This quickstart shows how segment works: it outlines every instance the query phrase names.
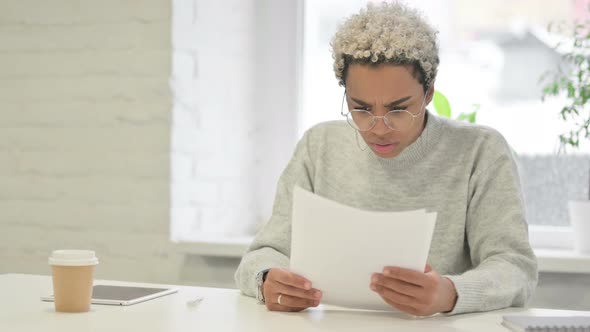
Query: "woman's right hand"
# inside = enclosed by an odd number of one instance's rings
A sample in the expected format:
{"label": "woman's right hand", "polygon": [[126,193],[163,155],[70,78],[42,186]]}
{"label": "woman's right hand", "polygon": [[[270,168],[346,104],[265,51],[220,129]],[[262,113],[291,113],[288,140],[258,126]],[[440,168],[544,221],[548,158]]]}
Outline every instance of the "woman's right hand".
{"label": "woman's right hand", "polygon": [[274,268],[269,270],[263,285],[263,294],[266,306],[269,310],[274,311],[299,312],[309,307],[315,307],[319,305],[322,295],[321,291],[313,288],[311,282],[305,278],[289,271],[285,269]]}

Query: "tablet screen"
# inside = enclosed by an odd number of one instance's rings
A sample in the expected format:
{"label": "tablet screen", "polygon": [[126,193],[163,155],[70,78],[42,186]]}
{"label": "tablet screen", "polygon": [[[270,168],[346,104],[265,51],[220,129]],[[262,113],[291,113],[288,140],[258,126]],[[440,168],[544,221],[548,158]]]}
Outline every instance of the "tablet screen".
{"label": "tablet screen", "polygon": [[169,290],[165,288],[148,288],[140,287],[122,286],[100,285],[93,286],[93,291],[92,298],[98,300],[132,301],[132,300],[140,298],[154,294],[162,292]]}

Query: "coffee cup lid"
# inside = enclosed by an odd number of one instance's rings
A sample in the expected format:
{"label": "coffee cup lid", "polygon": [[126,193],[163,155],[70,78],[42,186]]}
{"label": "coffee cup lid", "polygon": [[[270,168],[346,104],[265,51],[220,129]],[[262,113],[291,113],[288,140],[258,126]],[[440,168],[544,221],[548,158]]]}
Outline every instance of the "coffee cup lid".
{"label": "coffee cup lid", "polygon": [[98,265],[98,260],[94,251],[88,250],[54,250],[49,258],[49,265],[68,266],[77,266]]}

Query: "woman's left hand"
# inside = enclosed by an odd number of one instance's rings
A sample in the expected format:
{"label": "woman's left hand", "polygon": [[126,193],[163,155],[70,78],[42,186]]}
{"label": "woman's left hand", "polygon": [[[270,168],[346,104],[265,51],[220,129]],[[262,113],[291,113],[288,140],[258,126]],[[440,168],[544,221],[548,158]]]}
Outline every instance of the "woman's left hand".
{"label": "woman's left hand", "polygon": [[427,264],[426,268],[424,273],[397,267],[385,267],[382,273],[377,273],[373,274],[370,286],[372,290],[379,294],[389,305],[401,311],[417,316],[427,316],[441,312],[448,312],[452,311],[456,303],[457,295],[455,287],[451,280],[441,276]]}

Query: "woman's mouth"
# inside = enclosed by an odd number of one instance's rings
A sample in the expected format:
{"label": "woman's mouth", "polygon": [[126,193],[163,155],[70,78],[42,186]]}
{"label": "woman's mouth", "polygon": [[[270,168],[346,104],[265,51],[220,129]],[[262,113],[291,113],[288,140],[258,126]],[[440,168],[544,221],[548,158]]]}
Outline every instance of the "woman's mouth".
{"label": "woman's mouth", "polygon": [[378,153],[382,154],[386,154],[391,152],[396,148],[399,143],[384,144],[380,144],[372,143],[370,145],[373,149],[375,151]]}

